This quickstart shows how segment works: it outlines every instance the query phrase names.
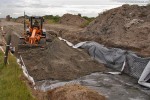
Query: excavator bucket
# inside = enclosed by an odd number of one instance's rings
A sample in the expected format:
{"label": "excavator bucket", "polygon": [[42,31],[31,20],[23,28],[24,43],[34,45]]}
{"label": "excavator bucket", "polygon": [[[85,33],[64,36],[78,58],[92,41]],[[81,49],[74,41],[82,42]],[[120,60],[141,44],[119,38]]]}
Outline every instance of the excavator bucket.
{"label": "excavator bucket", "polygon": [[21,53],[29,49],[42,48],[40,49],[45,48],[46,44],[46,39],[44,38],[41,39],[38,44],[31,44],[25,41],[25,39],[21,38],[20,39],[20,40],[18,44],[18,53]]}

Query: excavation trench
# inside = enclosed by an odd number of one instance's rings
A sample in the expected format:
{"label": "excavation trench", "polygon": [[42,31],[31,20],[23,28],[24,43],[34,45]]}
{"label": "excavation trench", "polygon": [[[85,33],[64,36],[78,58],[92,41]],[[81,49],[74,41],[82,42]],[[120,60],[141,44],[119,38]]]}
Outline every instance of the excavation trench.
{"label": "excavation trench", "polygon": [[[104,95],[109,99],[107,100],[114,100],[118,98],[122,99],[120,100],[126,100],[127,98],[126,99],[127,95],[129,100],[135,98],[138,100],[144,98],[144,100],[149,100],[149,95],[150,95],[149,91],[144,89],[136,84],[137,80],[132,78],[125,75],[115,75],[107,74],[107,72],[112,71],[114,71],[113,70],[106,68],[101,64],[91,59],[87,53],[87,52],[80,49],[75,49],[71,47],[68,46],[65,42],[61,41],[57,38],[53,38],[55,39],[51,42],[47,44],[47,48],[43,49],[37,48],[35,49],[29,48],[25,50],[23,48],[21,55],[27,69],[28,73],[31,77],[33,77],[35,84],[35,89],[44,91],[48,91],[64,85],[67,84],[80,84],[96,90],[100,93]],[[141,95],[139,96],[141,97],[137,97],[137,94]],[[120,97],[119,96],[122,94],[122,96]]]}
{"label": "excavation trench", "polygon": [[[62,86],[66,84],[80,84],[86,86],[95,90],[105,95],[108,99],[109,100],[114,100],[118,99],[123,100],[133,100],[131,99],[140,100],[150,100],[149,96],[150,94],[149,90],[148,90],[137,85],[137,80],[130,77],[126,75],[113,75],[105,73],[113,70],[104,67],[104,65],[99,63],[91,58],[86,51],[84,51],[81,49],[75,49],[71,47],[68,46],[65,42],[61,41],[57,38],[53,38],[53,41],[48,43],[46,48],[44,49],[37,48],[35,49],[30,48],[21,50],[21,56],[27,69],[29,75],[34,78],[35,85],[34,87],[39,90],[46,91],[53,89],[57,87]],[[11,44],[17,46],[18,40],[16,33],[12,37],[12,41],[16,40]],[[141,95],[137,97],[137,94]]]}
{"label": "excavation trench", "polygon": [[[24,66],[22,67],[25,71],[30,80],[36,82],[34,87],[38,90],[46,91],[54,89],[53,93],[58,93],[62,94],[66,92],[58,92],[58,90],[63,90],[60,88],[55,90],[56,87],[62,86],[66,84],[80,84],[88,87],[93,89],[106,96],[107,100],[150,100],[150,91],[148,88],[142,87],[138,85],[138,80],[131,77],[125,74],[120,75],[116,75],[108,74],[109,71],[114,71],[97,62],[92,59],[98,56],[92,56],[93,58],[90,57],[86,51],[79,49],[74,49],[68,46],[65,42],[61,41],[57,38],[50,38],[53,40],[47,44],[47,48],[43,49],[38,48],[36,49],[26,48],[28,49],[22,49],[20,53],[24,63]],[[90,41],[96,41],[105,45],[109,47],[115,47],[134,51],[138,54],[147,57],[150,55],[149,48],[150,48],[149,41],[150,43],[149,32],[150,29],[149,24],[150,20],[149,10],[150,6],[140,6],[132,5],[134,6],[126,5],[122,5],[124,6],[110,10],[109,10],[101,14],[84,29],[76,28],[71,26],[61,25],[45,25],[47,29],[51,30],[55,30],[60,36],[72,42],[72,43],[76,43],[89,40]],[[127,63],[130,68],[125,70],[133,73],[131,76],[139,76],[133,72],[141,73],[141,72],[147,63],[144,58],[136,57],[133,53],[133,55],[129,53],[128,58],[138,58],[136,59],[128,59]],[[6,22],[2,21],[1,24],[3,24],[5,32],[8,33],[14,31],[18,33],[14,35],[20,35],[23,30],[23,25],[18,23]],[[14,45],[17,52],[18,37],[11,40],[15,40],[11,44]],[[114,61],[113,64],[108,57],[107,59],[108,63],[114,66],[115,65]],[[137,65],[140,70],[134,70],[138,67],[136,67]],[[91,50],[95,51],[96,46]],[[144,63],[141,68],[140,63]],[[21,57],[19,55],[15,54],[17,57]],[[53,95],[57,97],[61,95]],[[131,62],[135,62],[134,64]]]}

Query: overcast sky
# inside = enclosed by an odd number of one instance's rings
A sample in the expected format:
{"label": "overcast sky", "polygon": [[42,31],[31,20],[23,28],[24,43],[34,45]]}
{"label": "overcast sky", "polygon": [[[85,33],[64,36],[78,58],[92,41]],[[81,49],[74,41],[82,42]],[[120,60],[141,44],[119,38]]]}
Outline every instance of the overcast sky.
{"label": "overcast sky", "polygon": [[92,17],[96,17],[98,14],[99,13],[106,10],[120,6],[123,4],[127,3],[132,4],[141,4],[139,5],[147,4],[150,0],[0,0],[0,17],[4,17],[9,14],[10,15],[13,17],[15,17],[22,16],[24,11],[25,11],[27,15],[60,15],[60,16],[66,13],[70,13],[75,14],[81,13],[82,15]]}

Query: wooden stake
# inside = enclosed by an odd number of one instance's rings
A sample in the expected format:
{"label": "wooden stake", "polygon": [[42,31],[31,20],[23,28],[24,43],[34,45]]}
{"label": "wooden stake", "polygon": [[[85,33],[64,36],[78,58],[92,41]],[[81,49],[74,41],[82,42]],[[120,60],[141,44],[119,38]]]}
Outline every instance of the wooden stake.
{"label": "wooden stake", "polygon": [[7,63],[8,55],[10,48],[11,36],[9,33],[7,40],[6,49],[4,57],[4,63],[6,66]]}

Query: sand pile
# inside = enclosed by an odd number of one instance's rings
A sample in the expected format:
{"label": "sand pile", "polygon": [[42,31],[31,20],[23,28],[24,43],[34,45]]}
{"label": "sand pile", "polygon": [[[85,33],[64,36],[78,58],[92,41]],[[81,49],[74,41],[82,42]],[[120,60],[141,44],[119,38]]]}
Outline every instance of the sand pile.
{"label": "sand pile", "polygon": [[64,14],[61,18],[59,22],[61,24],[67,25],[80,26],[88,22],[87,20],[77,15],[68,14]]}
{"label": "sand pile", "polygon": [[27,48],[26,50],[24,49],[22,54],[21,54],[23,58],[30,75],[37,81],[47,79],[65,80],[69,80],[83,76],[90,73],[100,71],[104,71],[104,66],[95,61],[92,60],[89,55],[85,52],[80,50],[74,49],[70,47],[65,43],[55,38],[53,41],[48,44],[47,48],[43,49],[39,48],[33,49]]}
{"label": "sand pile", "polygon": [[99,93],[95,91],[79,85],[65,85],[67,86],[63,86],[52,90],[48,92],[48,100],[106,100],[104,96],[100,95]]}
{"label": "sand pile", "polygon": [[[113,9],[106,11],[101,14],[92,22],[87,26],[84,33],[91,36],[87,37],[90,38],[92,40],[99,41],[97,42],[103,43],[101,42],[108,44],[108,45],[112,45],[118,47],[129,48],[130,50],[132,49],[142,53],[146,53],[146,54],[150,55],[150,10],[150,6],[146,6],[130,5],[123,5],[123,6]],[[85,35],[84,36],[85,38]]]}

